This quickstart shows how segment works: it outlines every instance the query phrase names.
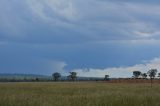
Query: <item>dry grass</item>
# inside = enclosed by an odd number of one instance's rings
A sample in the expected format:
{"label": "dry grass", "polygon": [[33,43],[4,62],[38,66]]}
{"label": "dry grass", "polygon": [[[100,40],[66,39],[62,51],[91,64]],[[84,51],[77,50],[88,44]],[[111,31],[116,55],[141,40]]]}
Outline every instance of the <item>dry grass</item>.
{"label": "dry grass", "polygon": [[0,106],[160,106],[160,85],[155,83],[152,89],[149,84],[129,84],[119,83],[121,84],[116,83],[88,82],[72,82],[68,83],[1,83],[0,86]]}

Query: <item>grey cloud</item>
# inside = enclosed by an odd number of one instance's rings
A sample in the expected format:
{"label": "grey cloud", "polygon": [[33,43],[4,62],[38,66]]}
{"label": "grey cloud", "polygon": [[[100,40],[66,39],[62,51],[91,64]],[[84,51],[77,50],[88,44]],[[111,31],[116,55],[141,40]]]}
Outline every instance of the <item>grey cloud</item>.
{"label": "grey cloud", "polygon": [[[123,1],[116,1],[106,0],[106,3],[101,3],[100,0],[86,0],[88,1],[79,0],[75,1],[71,0],[64,1],[64,0],[55,1],[57,0],[45,0],[47,1],[39,0],[26,0],[22,1],[16,0],[10,1],[6,0],[2,0],[0,5],[1,9],[0,12],[2,15],[0,18],[0,31],[1,35],[0,38],[3,38],[3,40],[16,41],[14,42],[43,43],[74,43],[78,42],[78,43],[95,41],[100,40],[98,41],[104,40],[108,41],[109,40],[126,40],[145,39],[149,39],[145,36],[149,32],[153,33],[149,38],[155,38],[159,35],[158,30],[160,26],[158,24],[159,17],[160,15],[158,11],[160,11],[159,4],[154,4],[150,5],[145,2],[141,2],[141,3],[123,0]],[[122,2],[118,4],[117,2]]]}

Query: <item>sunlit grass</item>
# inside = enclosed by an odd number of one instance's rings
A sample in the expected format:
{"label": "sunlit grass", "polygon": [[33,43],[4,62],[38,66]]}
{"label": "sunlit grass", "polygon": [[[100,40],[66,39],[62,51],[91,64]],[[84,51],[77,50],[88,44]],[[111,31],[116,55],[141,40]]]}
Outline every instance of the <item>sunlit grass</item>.
{"label": "sunlit grass", "polygon": [[0,106],[160,106],[160,84],[155,84],[151,89],[150,84],[112,84],[100,82],[80,82],[60,83],[56,83],[52,82],[54,83],[1,83],[0,86]]}

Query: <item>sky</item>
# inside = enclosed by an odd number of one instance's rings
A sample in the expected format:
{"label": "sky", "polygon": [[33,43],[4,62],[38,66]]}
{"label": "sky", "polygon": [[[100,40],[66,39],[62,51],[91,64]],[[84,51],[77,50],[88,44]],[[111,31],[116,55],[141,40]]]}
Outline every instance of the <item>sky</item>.
{"label": "sky", "polygon": [[50,75],[55,72],[59,72],[63,75],[68,75],[68,72],[74,71],[78,73],[78,76],[95,77],[103,77],[108,74],[112,77],[131,77],[133,71],[138,70],[144,73],[153,68],[160,70],[160,22],[160,0],[0,0],[0,73],[12,73],[35,74]]}

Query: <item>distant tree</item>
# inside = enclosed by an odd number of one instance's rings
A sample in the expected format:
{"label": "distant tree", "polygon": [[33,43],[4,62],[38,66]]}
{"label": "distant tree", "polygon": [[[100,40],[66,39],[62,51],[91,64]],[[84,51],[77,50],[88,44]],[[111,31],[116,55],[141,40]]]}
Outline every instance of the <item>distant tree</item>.
{"label": "distant tree", "polygon": [[146,73],[149,75],[151,82],[151,88],[152,86],[153,81],[151,81],[155,78],[157,71],[157,69],[151,69]]}
{"label": "distant tree", "polygon": [[105,76],[104,80],[108,81],[109,79],[109,75],[105,75]]}
{"label": "distant tree", "polygon": [[70,73],[69,77],[73,80],[71,81],[75,81],[77,77],[77,73],[75,72],[70,72]]}
{"label": "distant tree", "polygon": [[35,81],[39,81],[39,78],[36,78]]}
{"label": "distant tree", "polygon": [[157,73],[157,69],[152,69],[147,72],[147,73],[151,79],[154,79]]}
{"label": "distant tree", "polygon": [[143,73],[141,74],[142,78],[146,79],[147,78],[147,74],[145,73]]}
{"label": "distant tree", "polygon": [[140,71],[133,71],[133,74],[134,78],[140,78],[138,77],[142,74],[141,73]]}
{"label": "distant tree", "polygon": [[58,81],[61,76],[61,74],[57,72],[56,72],[52,74],[53,79],[56,81]]}
{"label": "distant tree", "polygon": [[160,73],[158,73],[158,77],[160,78]]}

